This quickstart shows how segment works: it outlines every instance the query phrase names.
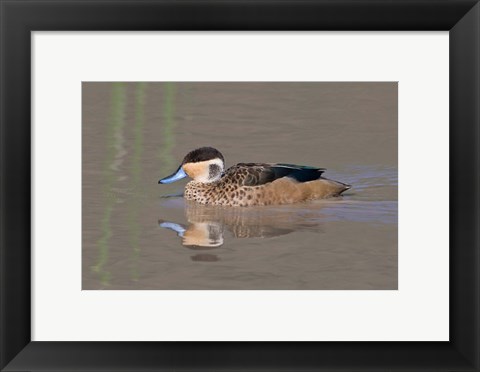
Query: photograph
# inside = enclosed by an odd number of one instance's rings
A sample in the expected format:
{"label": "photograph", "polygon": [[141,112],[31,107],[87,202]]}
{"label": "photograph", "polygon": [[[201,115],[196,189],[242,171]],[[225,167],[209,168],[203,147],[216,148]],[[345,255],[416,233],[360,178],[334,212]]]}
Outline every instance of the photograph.
{"label": "photograph", "polygon": [[394,81],[366,82],[93,82],[83,81],[82,87],[82,290],[398,290],[398,83]]}

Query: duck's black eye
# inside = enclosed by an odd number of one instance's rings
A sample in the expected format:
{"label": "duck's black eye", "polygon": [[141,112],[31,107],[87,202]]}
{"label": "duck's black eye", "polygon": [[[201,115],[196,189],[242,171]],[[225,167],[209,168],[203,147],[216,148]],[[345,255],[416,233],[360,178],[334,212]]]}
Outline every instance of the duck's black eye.
{"label": "duck's black eye", "polygon": [[221,167],[217,164],[210,164],[209,167],[209,177],[210,179],[218,177],[221,173]]}

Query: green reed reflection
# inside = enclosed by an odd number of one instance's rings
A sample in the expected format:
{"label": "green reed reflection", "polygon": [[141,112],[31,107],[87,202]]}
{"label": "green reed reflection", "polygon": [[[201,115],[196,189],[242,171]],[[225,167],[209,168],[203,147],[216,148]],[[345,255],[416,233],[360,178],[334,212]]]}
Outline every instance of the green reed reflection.
{"label": "green reed reflection", "polygon": [[115,198],[111,191],[114,183],[114,172],[117,168],[118,162],[122,155],[122,140],[123,136],[121,132],[125,124],[126,87],[123,83],[113,83],[111,95],[111,111],[107,135],[107,154],[105,160],[103,171],[104,175],[104,181],[102,189],[105,200],[105,206],[103,215],[100,222],[100,227],[103,234],[97,242],[98,254],[97,262],[92,268],[93,271],[99,274],[102,285],[108,285],[111,277],[111,273],[103,268],[108,260],[109,243],[112,236],[111,219],[114,210]]}
{"label": "green reed reflection", "polygon": [[175,90],[176,88],[175,83],[169,82],[164,83],[165,91],[164,91],[163,114],[164,121],[163,126],[163,139],[161,149],[159,154],[159,158],[163,174],[164,173],[170,171],[175,165],[175,161],[172,154],[172,150],[175,144],[174,129],[175,123],[174,118],[175,106]]}
{"label": "green reed reflection", "polygon": [[[131,169],[131,189],[138,193],[141,180],[143,147],[144,113],[145,101],[147,84],[143,82],[138,82],[135,88],[135,122],[133,128],[133,149]],[[133,198],[129,204],[128,223],[130,236],[129,237],[129,242],[132,249],[132,254],[131,279],[135,281],[138,280],[138,258],[140,251],[139,243],[141,232],[141,228],[138,222],[138,198]]]}

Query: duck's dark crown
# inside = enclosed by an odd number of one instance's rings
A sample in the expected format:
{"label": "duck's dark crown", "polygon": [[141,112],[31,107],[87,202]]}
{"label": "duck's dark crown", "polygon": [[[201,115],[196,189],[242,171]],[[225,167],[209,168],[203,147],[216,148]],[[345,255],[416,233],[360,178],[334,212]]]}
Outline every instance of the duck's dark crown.
{"label": "duck's dark crown", "polygon": [[224,162],[224,158],[222,154],[216,149],[211,147],[202,147],[188,153],[184,158],[183,163],[194,163],[206,161],[218,158]]}

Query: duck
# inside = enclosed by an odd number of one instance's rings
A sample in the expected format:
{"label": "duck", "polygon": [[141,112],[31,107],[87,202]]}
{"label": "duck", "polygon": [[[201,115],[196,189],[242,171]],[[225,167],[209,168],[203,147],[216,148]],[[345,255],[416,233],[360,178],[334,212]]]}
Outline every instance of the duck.
{"label": "duck", "polygon": [[187,200],[206,205],[226,206],[233,207],[245,207],[292,204],[339,196],[352,186],[341,182],[328,179],[322,176],[326,169],[310,166],[297,165],[284,163],[239,163],[225,170],[225,160],[221,152],[212,147],[201,147],[190,152],[186,155],[177,170],[172,174],[159,180],[158,184],[169,184],[189,176],[192,180],[186,184],[183,197]]}

